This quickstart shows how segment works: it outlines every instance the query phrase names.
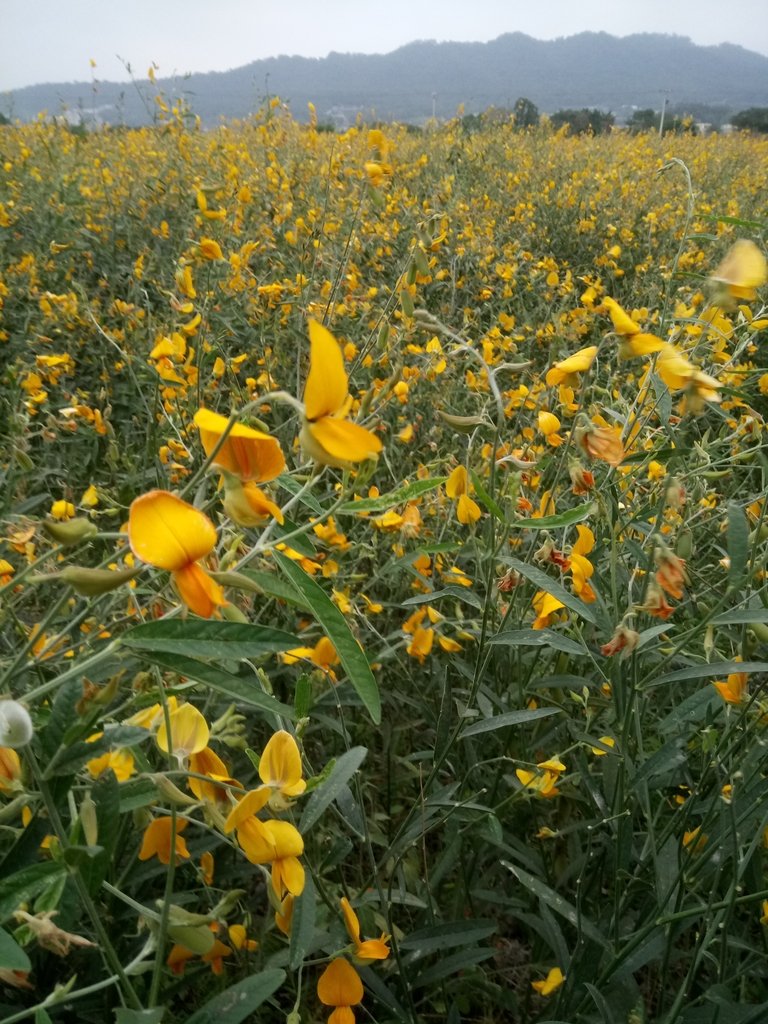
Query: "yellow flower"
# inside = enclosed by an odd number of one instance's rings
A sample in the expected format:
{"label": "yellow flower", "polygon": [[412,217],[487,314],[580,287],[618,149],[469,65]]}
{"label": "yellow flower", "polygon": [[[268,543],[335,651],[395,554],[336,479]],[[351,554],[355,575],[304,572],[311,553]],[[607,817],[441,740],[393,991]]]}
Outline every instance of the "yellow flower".
{"label": "yellow flower", "polygon": [[613,324],[615,333],[623,337],[627,337],[641,333],[641,329],[638,325],[614,299],[607,296],[603,298],[601,306],[597,311],[607,310]]}
{"label": "yellow flower", "polygon": [[202,259],[211,260],[223,260],[223,254],[219,243],[212,239],[208,238],[201,238],[198,247],[198,252]]}
{"label": "yellow flower", "polygon": [[[276,438],[241,423],[235,423],[214,456],[213,464],[244,481],[269,482],[285,470],[285,460],[279,444]],[[228,418],[201,407],[195,414],[194,422],[200,433],[201,442],[207,456],[211,455],[219,442],[228,424]]]}
{"label": "yellow flower", "polygon": [[372,432],[345,418],[351,405],[351,397],[348,392],[348,380],[340,347],[331,333],[317,321],[309,320],[309,331],[311,348],[310,367],[304,394],[305,415],[300,440],[305,453],[319,463],[338,468],[346,468],[377,455],[382,449],[382,443]]}
{"label": "yellow flower", "polygon": [[553,967],[548,973],[546,979],[531,982],[532,986],[540,995],[547,997],[558,989],[565,982],[565,977],[559,967]]}
{"label": "yellow flower", "polygon": [[128,529],[129,541],[134,555],[153,566],[170,571],[182,599],[192,611],[204,618],[210,618],[216,607],[226,604],[222,589],[198,564],[198,560],[210,553],[216,542],[216,530],[205,514],[167,491],[154,490],[134,500],[130,508]]}
{"label": "yellow flower", "polygon": [[[748,673],[732,673],[727,676],[725,683],[721,680],[712,682],[724,701],[731,704],[739,704],[748,699],[749,694],[747,689],[748,677]],[[736,660],[742,660],[738,656]]]}
{"label": "yellow flower", "polygon": [[407,654],[422,663],[431,652],[434,640],[434,630],[431,628],[424,628],[418,625],[413,633],[412,639],[406,649]]}
{"label": "yellow flower", "polygon": [[21,762],[16,750],[9,747],[0,747],[0,792],[8,793],[21,788]]}
{"label": "yellow flower", "polygon": [[565,606],[559,599],[544,591],[539,591],[533,598],[533,606],[536,613],[536,618],[533,624],[533,629],[539,630],[549,626],[555,613]]}
{"label": "yellow flower", "polygon": [[387,944],[388,936],[382,933],[379,939],[373,939],[361,941],[359,920],[347,898],[343,897],[341,901],[341,907],[347,931],[355,947],[355,959],[359,962],[364,964],[374,960],[384,960],[389,956],[390,950]]}
{"label": "yellow flower", "polygon": [[[615,739],[609,736],[599,736],[599,742],[605,747],[615,748]],[[591,747],[591,752],[596,756],[607,756],[608,751],[599,747],[595,747]]]}
{"label": "yellow flower", "polygon": [[259,776],[264,784],[279,791],[280,795],[285,798],[297,797],[305,791],[306,783],[302,777],[301,757],[296,740],[288,731],[281,730],[273,734],[265,747],[260,759],[258,770]]}
{"label": "yellow flower", "polygon": [[459,465],[451,473],[446,483],[446,494],[453,499],[457,499],[456,514],[459,522],[466,525],[476,522],[481,517],[482,513],[476,502],[468,496],[471,487],[466,469],[463,465]]}
{"label": "yellow flower", "polygon": [[323,635],[314,647],[302,647],[289,650],[282,653],[281,658],[285,664],[294,664],[300,659],[307,659],[324,671],[328,671],[341,661],[332,642]]}
{"label": "yellow flower", "polygon": [[590,346],[576,352],[571,356],[553,366],[546,374],[546,385],[553,386],[564,383],[574,385],[574,375],[589,370],[597,354],[598,346]]}
{"label": "yellow flower", "polygon": [[709,279],[719,286],[720,297],[730,301],[737,300],[753,300],[756,296],[756,289],[765,284],[768,279],[768,266],[764,255],[752,240],[740,239],[734,243]]}
{"label": "yellow flower", "polygon": [[578,539],[571,549],[570,556],[570,569],[572,576],[574,593],[587,603],[591,603],[596,600],[596,596],[588,581],[594,573],[594,567],[586,556],[593,550],[595,543],[595,536],[589,527],[582,525],[576,527],[578,534]]}
{"label": "yellow flower", "polygon": [[189,858],[190,854],[183,838],[178,834],[186,828],[188,822],[185,818],[176,818],[176,829],[174,834],[172,827],[172,820],[170,816],[153,819],[145,830],[140,850],[138,856],[140,860],[147,860],[156,855],[161,863],[168,865],[170,861],[173,842],[173,848],[176,858]]}
{"label": "yellow flower", "polygon": [[317,992],[319,1000],[324,1006],[336,1007],[327,1024],[354,1024],[355,1018],[351,1008],[362,1001],[364,993],[362,982],[354,968],[344,958],[335,958],[326,968],[318,981]]}
{"label": "yellow flower", "polygon": [[157,746],[165,753],[171,752],[178,758],[185,759],[194,754],[200,753],[207,746],[210,734],[210,730],[202,713],[191,703],[184,703],[169,713],[168,719],[170,724],[170,743],[165,719],[162,720],[156,735]]}
{"label": "yellow flower", "polygon": [[231,520],[241,526],[251,528],[262,524],[270,517],[274,518],[278,523],[283,524],[284,516],[279,506],[274,502],[252,481],[242,482],[237,478],[225,473],[223,508]]}
{"label": "yellow flower", "polygon": [[58,521],[65,521],[75,516],[75,508],[73,504],[62,499],[53,502],[50,511],[52,518]]}

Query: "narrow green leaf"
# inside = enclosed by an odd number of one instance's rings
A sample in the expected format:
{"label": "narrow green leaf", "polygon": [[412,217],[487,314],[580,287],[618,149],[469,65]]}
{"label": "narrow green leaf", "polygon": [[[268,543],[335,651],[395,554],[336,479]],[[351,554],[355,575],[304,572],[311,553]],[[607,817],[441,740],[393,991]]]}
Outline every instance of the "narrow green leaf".
{"label": "narrow green leaf", "polygon": [[580,643],[549,629],[536,630],[532,629],[523,629],[503,632],[490,638],[487,642],[494,645],[515,646],[547,647],[562,652],[578,655],[584,655],[588,653],[586,648]]}
{"label": "narrow green leaf", "polygon": [[596,612],[592,605],[587,605],[568,591],[558,582],[541,570],[524,562],[509,556],[504,556],[499,560],[509,565],[518,573],[539,589],[548,593],[560,601],[567,607],[589,622],[596,624],[597,620]]}
{"label": "narrow green leaf", "polygon": [[476,495],[480,501],[499,522],[504,523],[506,518],[501,508],[488,492],[479,476],[473,470],[470,475],[475,491]]}
{"label": "narrow green leaf", "polygon": [[309,611],[309,606],[296,592],[294,588],[273,573],[260,572],[255,570],[244,569],[240,572],[253,582],[259,589],[266,596]]}
{"label": "narrow green leaf", "polygon": [[513,520],[508,523],[509,529],[552,530],[564,528],[580,523],[595,513],[597,506],[593,501],[555,515],[532,519],[518,520]]}
{"label": "narrow green leaf", "polygon": [[381,705],[378,687],[363,649],[351,632],[345,618],[319,585],[296,564],[277,552],[273,552],[276,562],[299,594],[304,597],[335,648],[351,683],[376,725],[381,722]]}
{"label": "narrow green leaf", "polygon": [[720,613],[711,620],[712,624],[716,626],[725,625],[731,625],[755,623],[768,623],[768,609],[761,607],[750,609],[734,609]]}
{"label": "narrow green leaf", "polygon": [[258,974],[247,977],[213,998],[200,1009],[187,1018],[186,1024],[240,1024],[280,987],[286,976],[282,969],[269,969]]}
{"label": "narrow green leaf", "polygon": [[424,480],[418,480],[397,489],[384,495],[345,503],[337,510],[337,514],[377,513],[386,511],[395,506],[414,499],[442,485],[447,481],[447,477],[437,477]]}
{"label": "narrow green leaf", "polygon": [[141,624],[129,630],[122,639],[122,643],[132,649],[153,652],[160,652],[213,659],[217,660],[250,658],[299,646],[300,642],[297,637],[284,631],[262,626],[221,621],[195,619],[186,620],[168,619]]}
{"label": "narrow green leaf", "polygon": [[710,678],[715,676],[724,677],[731,673],[755,673],[768,671],[768,662],[759,661],[751,662],[724,661],[720,662],[689,666],[645,681],[641,688],[648,689],[669,683],[688,680]]}
{"label": "narrow green leaf", "polygon": [[[143,658],[161,667],[202,683],[232,699],[246,704],[272,714],[278,714],[293,720],[295,716],[292,707],[278,701],[272,696],[263,692],[255,681],[246,677],[237,676],[209,663],[171,653],[142,651]],[[296,637],[293,642],[293,646],[299,646],[299,641]]]}
{"label": "narrow green leaf", "polygon": [[357,770],[367,754],[367,747],[353,747],[338,758],[327,779],[313,791],[303,812],[299,826],[299,830],[303,833],[307,832],[320,817],[325,810],[338,796]]}
{"label": "narrow green leaf", "polygon": [[471,919],[443,923],[412,932],[400,942],[400,950],[408,952],[410,962],[430,954],[444,949],[476,945],[493,934],[497,927],[495,921],[484,919]]}
{"label": "narrow green leaf", "polygon": [[[291,534],[290,539],[285,542],[288,547],[305,557],[312,558],[316,557],[317,549],[309,535],[295,532],[301,528],[299,523],[286,519],[282,525],[275,522],[273,530],[278,542],[283,538]],[[323,509],[318,507],[316,514],[323,515]]]}
{"label": "narrow green leaf", "polygon": [[470,588],[449,585],[440,590],[415,595],[402,601],[400,606],[407,607],[428,603],[432,603],[443,598],[449,597],[467,604],[479,610],[483,610],[483,601]]}
{"label": "narrow green leaf", "polygon": [[305,491],[300,494],[304,485],[295,480],[288,473],[280,476],[275,480],[275,484],[283,488],[294,496],[300,495],[300,501],[310,509],[315,515],[322,515],[324,510],[313,494],[309,491]]}
{"label": "narrow green leaf", "polygon": [[501,860],[502,865],[510,870],[527,890],[578,929],[588,938],[604,948],[610,948],[609,939],[593,924],[577,911],[577,908],[558,893],[540,880],[517,865]]}
{"label": "narrow green leaf", "polygon": [[27,955],[20,945],[15,940],[15,939],[4,930],[0,928],[0,968],[13,971],[31,971],[31,964]]}
{"label": "narrow green leaf", "polygon": [[497,954],[495,947],[487,946],[480,946],[473,950],[462,949],[458,952],[446,957],[442,957],[434,964],[425,969],[414,979],[410,983],[414,989],[430,986],[441,980],[482,962]]}
{"label": "narrow green leaf", "polygon": [[137,1010],[121,1007],[115,1009],[115,1024],[161,1024],[165,1011],[165,1007],[151,1009]]}
{"label": "narrow green leaf", "polygon": [[726,539],[729,562],[728,577],[729,589],[733,590],[738,588],[746,572],[749,550],[749,528],[744,510],[738,502],[729,500],[727,508],[727,520]]}
{"label": "narrow green leaf", "polygon": [[308,871],[305,875],[304,889],[301,894],[295,901],[290,933],[289,954],[289,965],[292,970],[297,970],[302,963],[309,949],[314,935],[316,910],[316,898],[314,884]]}
{"label": "narrow green leaf", "polygon": [[479,721],[475,721],[462,732],[462,739],[468,737],[508,727],[527,724],[533,721],[561,713],[559,708],[541,708],[539,709],[525,709],[509,712]]}

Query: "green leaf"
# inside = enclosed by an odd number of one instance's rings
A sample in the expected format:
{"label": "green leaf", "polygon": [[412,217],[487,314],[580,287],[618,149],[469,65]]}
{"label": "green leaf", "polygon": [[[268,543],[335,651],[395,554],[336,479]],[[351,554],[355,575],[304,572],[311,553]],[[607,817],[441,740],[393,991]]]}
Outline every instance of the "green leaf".
{"label": "green leaf", "polygon": [[429,603],[448,597],[466,603],[479,610],[483,610],[483,602],[470,588],[448,585],[443,589],[415,595],[400,602],[402,607],[407,607]]}
{"label": "green leaf", "polygon": [[31,964],[27,955],[24,950],[20,947],[13,937],[4,930],[0,928],[0,968],[8,970],[31,971]]}
{"label": "green leaf", "polygon": [[367,747],[353,747],[338,758],[327,779],[315,789],[306,804],[299,826],[299,832],[306,833],[320,817],[325,810],[338,796],[357,770],[367,754]]}
{"label": "green leaf", "polygon": [[[318,550],[308,535],[296,532],[302,527],[297,523],[286,518],[283,524],[274,523],[273,529],[276,539],[275,543],[279,543],[282,538],[292,535],[285,543],[289,548],[305,557],[315,558]],[[319,506],[315,514],[322,515],[323,511]]]}
{"label": "green leaf", "polygon": [[568,591],[564,587],[541,570],[535,567],[509,556],[504,556],[499,560],[509,565],[518,573],[539,589],[545,591],[560,601],[567,607],[589,622],[596,624],[597,620],[596,612],[591,605],[587,605]]}
{"label": "green leaf", "polygon": [[513,520],[508,523],[509,529],[552,530],[564,528],[580,523],[596,513],[597,507],[596,502],[590,502],[555,515],[525,520]]}
{"label": "green leaf", "polygon": [[291,586],[273,573],[266,573],[248,569],[244,569],[240,572],[253,582],[259,589],[266,596],[309,611],[309,606]]}
{"label": "green leaf", "polygon": [[710,621],[714,626],[756,623],[768,623],[768,609],[760,607],[751,609],[734,609],[720,613]]}
{"label": "green leaf", "polygon": [[122,639],[122,643],[132,649],[154,653],[159,652],[212,659],[216,660],[250,658],[299,646],[300,642],[297,637],[284,631],[262,626],[222,621],[203,620],[195,618],[187,620],[167,619],[142,624],[129,630]]}
{"label": "green leaf", "polygon": [[305,505],[316,515],[322,515],[324,511],[321,505],[312,493],[306,490],[302,492],[304,485],[300,483],[288,474],[283,474],[276,479],[274,483],[282,487],[294,496],[300,496],[301,503]]}
{"label": "green leaf", "polygon": [[[246,704],[272,714],[281,715],[294,721],[295,715],[291,707],[278,701],[272,696],[263,692],[254,680],[232,674],[214,665],[180,655],[153,651],[142,653],[143,658],[161,667],[202,683],[232,699]],[[295,638],[292,646],[299,646],[299,640]]]}
{"label": "green leaf", "polygon": [[728,580],[729,589],[733,590],[738,588],[746,572],[749,550],[749,528],[744,510],[738,502],[729,500],[727,508],[727,523],[726,536],[727,550],[729,559]]}
{"label": "green leaf", "polygon": [[186,1024],[240,1024],[280,987],[286,976],[282,969],[269,969],[240,981],[213,998],[200,1009],[187,1018]]}
{"label": "green leaf", "polygon": [[569,902],[562,896],[543,882],[520,867],[507,861],[501,861],[502,865],[510,870],[527,890],[551,909],[563,917],[573,926],[578,929],[588,938],[604,948],[610,948],[610,941],[597,927],[588,920]]}
{"label": "green leaf", "polygon": [[289,965],[292,971],[298,969],[310,948],[315,928],[316,901],[315,890],[311,875],[306,872],[304,888],[300,896],[295,900],[290,933],[289,952]]}
{"label": "green leaf", "polygon": [[482,503],[498,521],[504,523],[506,518],[501,508],[487,491],[478,475],[473,470],[470,474],[471,480],[475,490],[476,495]]}
{"label": "green leaf", "polygon": [[448,477],[437,477],[424,480],[418,480],[397,489],[384,495],[345,503],[337,510],[337,514],[377,513],[386,511],[397,505],[405,503],[446,483]]}
{"label": "green leaf", "polygon": [[667,683],[720,676],[724,677],[731,673],[755,673],[768,671],[768,662],[757,661],[751,662],[725,661],[691,666],[661,675],[645,682],[641,685],[640,689],[650,689]]}
{"label": "green leaf", "polygon": [[527,724],[533,721],[561,713],[559,708],[541,708],[539,709],[525,709],[509,712],[479,721],[475,722],[462,731],[462,739],[468,737],[508,727]]}
{"label": "green leaf", "polygon": [[166,1009],[162,1007],[152,1009],[136,1010],[121,1007],[115,1009],[115,1024],[161,1024]]}
{"label": "green leaf", "polygon": [[495,933],[497,927],[494,921],[486,919],[471,919],[443,923],[412,932],[405,937],[399,944],[401,950],[409,953],[408,961],[413,961],[438,951],[451,948],[475,945]]}
{"label": "green leaf", "polygon": [[462,949],[458,952],[446,957],[442,957],[434,964],[425,969],[414,979],[410,983],[414,989],[431,985],[458,972],[480,963],[497,954],[495,947],[485,946],[480,946],[473,950]]}
{"label": "green leaf", "polygon": [[686,754],[683,748],[683,741],[679,737],[669,741],[651,755],[639,768],[633,779],[633,783],[646,782],[653,788],[659,788],[665,785],[671,785],[674,778],[684,778],[680,770],[687,760]]}
{"label": "green leaf", "polygon": [[88,761],[114,749],[130,747],[150,737],[150,731],[139,727],[119,725],[105,728],[103,735],[93,742],[81,741],[59,749],[49,762],[42,776],[47,780],[63,774],[72,774]]}
{"label": "green leaf", "polygon": [[66,869],[63,864],[51,861],[47,861],[32,865],[0,880],[0,920],[5,920],[23,903],[31,903],[40,891],[52,883],[55,877],[65,873]]}
{"label": "green leaf", "polygon": [[381,705],[378,687],[363,649],[351,632],[343,615],[318,584],[297,565],[279,553],[274,551],[274,558],[297,592],[306,599],[312,611],[333,644],[351,683],[376,725],[381,723]]}
{"label": "green leaf", "polygon": [[561,652],[579,655],[584,655],[588,653],[584,645],[550,629],[535,630],[531,629],[506,631],[489,638],[488,643],[496,645],[515,646],[548,647]]}

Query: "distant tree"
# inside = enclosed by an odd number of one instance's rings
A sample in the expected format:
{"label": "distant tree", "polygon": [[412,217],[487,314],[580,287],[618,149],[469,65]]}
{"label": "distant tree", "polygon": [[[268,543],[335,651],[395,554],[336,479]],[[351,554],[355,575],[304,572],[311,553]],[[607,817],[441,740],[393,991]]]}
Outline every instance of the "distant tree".
{"label": "distant tree", "polygon": [[516,127],[523,129],[531,127],[535,127],[539,124],[540,116],[538,108],[531,100],[525,97],[519,97],[514,105],[513,110]]}
{"label": "distant tree", "polygon": [[627,126],[632,133],[636,134],[648,131],[658,130],[659,120],[659,114],[651,108],[633,111],[632,116],[627,123]]}
{"label": "distant tree", "polygon": [[7,125],[11,123],[9,118],[3,114],[1,112],[0,115],[0,126]]}
{"label": "distant tree", "polygon": [[768,107],[751,107],[734,115],[731,122],[736,128],[762,133],[768,133]]}
{"label": "distant tree", "polygon": [[[650,131],[658,132],[661,118],[660,112],[649,108],[635,111],[627,123],[630,132],[637,134]],[[696,134],[697,130],[693,117],[689,113],[682,116],[675,114],[668,113],[664,120],[663,134]]]}
{"label": "distant tree", "polygon": [[609,132],[616,120],[611,112],[606,113],[596,109],[582,108],[578,110],[566,109],[557,111],[550,116],[550,122],[556,130],[567,126],[571,132],[578,134],[591,133],[596,135]]}

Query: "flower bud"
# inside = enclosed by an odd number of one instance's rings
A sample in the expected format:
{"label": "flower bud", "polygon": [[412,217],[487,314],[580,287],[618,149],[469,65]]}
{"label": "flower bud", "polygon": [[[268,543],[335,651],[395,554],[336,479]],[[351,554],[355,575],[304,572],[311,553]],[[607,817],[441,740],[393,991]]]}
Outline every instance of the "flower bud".
{"label": "flower bud", "polygon": [[33,735],[33,725],[29,714],[25,707],[16,701],[3,699],[0,703],[0,746],[17,749],[29,743]]}

